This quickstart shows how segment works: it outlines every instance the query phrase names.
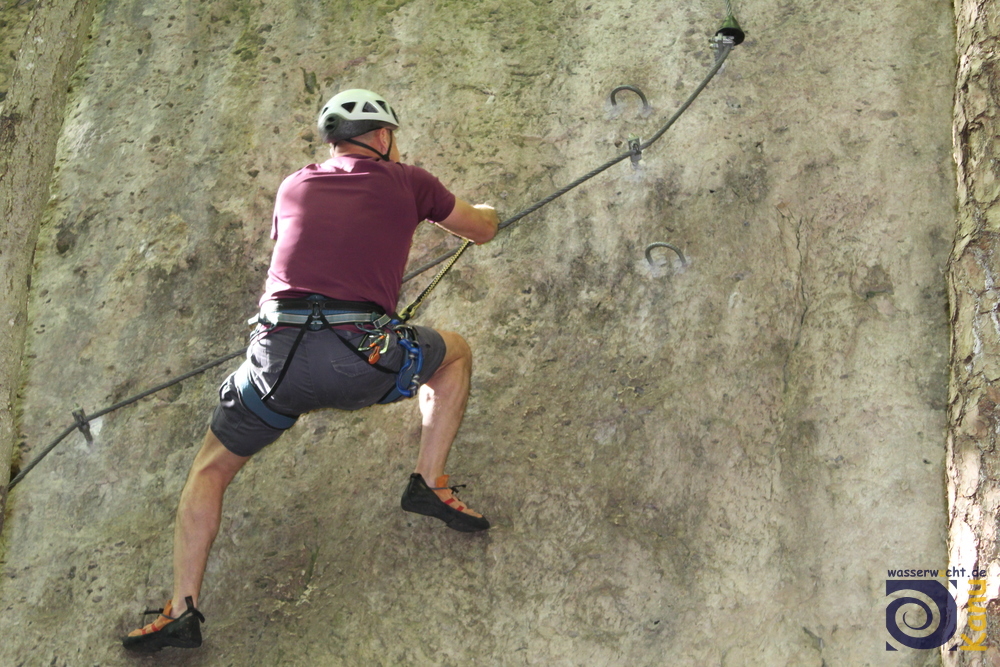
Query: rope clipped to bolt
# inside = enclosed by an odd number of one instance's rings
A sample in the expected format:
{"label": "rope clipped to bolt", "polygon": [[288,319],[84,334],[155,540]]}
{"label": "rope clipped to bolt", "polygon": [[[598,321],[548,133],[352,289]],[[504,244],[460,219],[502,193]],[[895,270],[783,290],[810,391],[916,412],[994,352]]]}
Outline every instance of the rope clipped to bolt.
{"label": "rope clipped to bolt", "polygon": [[222,364],[234,358],[243,354],[246,350],[240,350],[216,359],[182,375],[130,397],[117,402],[110,406],[89,415],[85,414],[82,409],[73,411],[74,423],[68,427],[11,480],[8,489],[12,489],[46,456],[64,439],[74,431],[79,429],[89,444],[92,440],[89,426],[90,422],[109,413],[132,404],[148,396],[170,387]]}
{"label": "rope clipped to bolt", "polygon": [[[716,35],[717,53],[716,61],[704,79],[667,122],[647,141],[643,143],[630,144],[630,150],[619,155],[504,221],[498,226],[501,230],[515,223],[627,158],[635,158],[663,136],[666,132],[690,106],[719,71],[734,47],[743,41],[744,34],[730,11],[728,18]],[[445,265],[417,298],[402,311],[404,321],[412,316],[427,296],[454,265],[460,255],[470,246],[472,242],[466,241],[455,250],[445,253],[405,275],[403,279],[404,283],[450,258],[453,260]],[[634,87],[618,87],[616,91],[623,89],[634,89]]]}
{"label": "rope clipped to bolt", "polygon": [[[637,145],[630,142],[629,150],[612,159],[500,223],[498,229],[505,229],[627,158],[635,158],[659,139],[691,105],[721,68],[733,48],[744,41],[744,34],[733,15],[730,0],[726,0],[728,15],[723,25],[716,34],[714,40],[717,51],[716,60],[706,77],[666,123],[647,142]],[[244,348],[209,362],[193,370],[89,415],[79,409],[73,412],[74,423],[69,426],[10,481],[7,489],[12,489],[60,443],[74,431],[79,430],[88,442],[93,442],[89,426],[91,421],[218,366],[245,353]],[[402,282],[406,283],[439,264],[450,259],[415,300],[401,311],[400,318],[403,322],[409,320],[427,297],[473,242],[466,240],[459,247],[438,257],[403,276]]]}

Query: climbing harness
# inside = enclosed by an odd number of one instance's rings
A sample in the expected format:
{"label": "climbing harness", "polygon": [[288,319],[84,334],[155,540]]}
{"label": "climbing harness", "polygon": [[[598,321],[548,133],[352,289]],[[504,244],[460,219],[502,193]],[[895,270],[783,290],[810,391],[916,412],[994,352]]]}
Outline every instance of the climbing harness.
{"label": "climbing harness", "polygon": [[318,295],[311,295],[302,299],[279,299],[266,301],[258,314],[248,320],[249,325],[260,325],[269,328],[281,325],[303,325],[313,331],[342,324],[370,324],[374,329],[379,329],[389,324],[393,318],[383,313],[380,307],[369,303],[337,300]]}
{"label": "climbing harness", "polygon": [[[330,330],[349,349],[379,371],[396,375],[395,385],[377,402],[383,404],[413,396],[418,388],[423,364],[423,353],[416,339],[416,330],[383,313],[380,307],[370,303],[335,300],[314,293],[303,299],[279,299],[266,301],[258,315],[248,320],[248,324],[257,326],[254,336],[266,335],[279,327],[298,326],[299,332],[289,350],[276,380],[266,392],[261,394],[250,378],[249,364],[243,364],[234,375],[234,382],[243,405],[273,429],[287,430],[293,426],[299,416],[278,413],[266,405],[266,401],[273,395],[285,377],[306,331]],[[388,350],[391,332],[397,336],[397,343],[404,351],[404,362],[398,372],[378,365],[379,358]],[[356,347],[343,338],[333,327],[350,323],[366,333],[360,344]]]}
{"label": "climbing harness", "polygon": [[[647,141],[630,140],[628,151],[616,157],[502,222],[497,229],[502,230],[543,207],[580,185],[627,158],[635,165],[643,152],[660,138],[690,106],[722,67],[734,47],[744,41],[745,35],[734,16],[731,0],[725,0],[726,19],[711,41],[717,55],[714,64],[704,79],[664,125]],[[325,142],[339,133],[356,132],[359,126],[350,123],[373,123],[367,131],[380,127],[399,128],[398,116],[386,102],[370,91],[354,89],[331,98],[320,113],[318,124]],[[74,423],[68,427],[11,480],[8,489],[12,489],[62,441],[77,429],[86,437],[89,432],[89,422],[222,364],[246,353],[244,348],[209,362],[191,371],[87,416],[80,410],[74,412]],[[472,243],[466,240],[458,247],[407,273],[402,280],[403,284],[451,258],[415,300],[401,311],[399,319],[389,321],[385,326],[399,330],[411,329],[405,325],[426,298]],[[399,344],[406,350],[407,358],[397,375],[396,386],[379,402],[384,404],[396,391],[401,396],[412,396],[419,382],[419,374],[422,368],[422,358],[419,345],[399,334]],[[305,314],[288,313],[284,316],[302,316],[300,336],[313,324],[311,303]],[[368,355],[348,344],[351,349],[377,367],[378,358],[367,347]],[[252,393],[262,401],[270,395],[283,377],[280,372],[278,380],[263,398],[254,390],[246,394],[253,401]],[[358,96],[357,100],[337,99],[341,96],[349,93]],[[619,87],[611,94],[614,105],[614,93],[627,88],[645,97],[632,87]],[[674,246],[663,244],[678,253],[685,264],[683,253]],[[647,260],[651,261],[649,252],[659,244],[651,244],[646,250]],[[288,420],[293,417],[275,414]],[[373,99],[360,99],[369,94]],[[320,322],[327,316],[321,313]]]}

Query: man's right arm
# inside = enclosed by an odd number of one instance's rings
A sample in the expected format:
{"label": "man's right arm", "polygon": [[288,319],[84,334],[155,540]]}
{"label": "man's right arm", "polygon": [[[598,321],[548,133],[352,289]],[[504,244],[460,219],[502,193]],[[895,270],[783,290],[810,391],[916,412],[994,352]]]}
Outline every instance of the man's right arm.
{"label": "man's right arm", "polygon": [[448,231],[477,244],[486,243],[496,235],[499,223],[499,218],[494,208],[486,204],[472,205],[456,197],[455,206],[447,218],[437,224]]}

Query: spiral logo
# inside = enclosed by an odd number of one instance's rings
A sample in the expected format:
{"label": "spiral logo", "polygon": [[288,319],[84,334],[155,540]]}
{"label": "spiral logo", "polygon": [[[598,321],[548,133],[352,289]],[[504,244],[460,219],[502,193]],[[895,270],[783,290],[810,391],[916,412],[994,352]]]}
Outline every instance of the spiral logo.
{"label": "spiral logo", "polygon": [[914,649],[933,649],[941,646],[954,636],[957,626],[957,604],[945,585],[935,580],[886,580],[886,596],[904,592],[903,596],[894,598],[886,608],[886,627],[891,636],[902,645]]}

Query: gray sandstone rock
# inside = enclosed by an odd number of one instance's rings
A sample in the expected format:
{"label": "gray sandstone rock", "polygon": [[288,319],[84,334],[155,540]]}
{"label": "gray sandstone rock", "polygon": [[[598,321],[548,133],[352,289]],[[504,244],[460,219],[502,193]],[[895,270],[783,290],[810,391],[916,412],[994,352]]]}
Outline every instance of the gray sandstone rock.
{"label": "gray sandstone rock", "polygon": [[[748,36],[700,99],[633,170],[628,160],[469,252],[423,308],[418,322],[464,333],[476,353],[472,400],[448,466],[468,502],[497,526],[486,535],[460,535],[397,508],[414,459],[420,418],[412,402],[353,413],[315,412],[248,464],[231,488],[203,592],[206,644],[200,651],[162,657],[181,664],[324,665],[925,665],[941,661],[937,652],[885,651],[885,570],[946,563],[945,447],[949,335],[944,273],[954,232],[955,189],[951,145],[954,21],[949,4],[763,2],[736,6]],[[267,267],[272,196],[285,174],[324,155],[312,124],[320,104],[335,90],[358,85],[382,91],[401,112],[403,158],[428,169],[466,200],[491,202],[509,216],[623,150],[630,134],[648,137],[701,80],[713,57],[707,41],[722,21],[722,3],[538,0],[328,2],[126,0],[99,4],[68,94],[55,162],[34,257],[18,425],[22,464],[68,424],[76,406],[90,412],[240,347]],[[222,381],[235,362],[100,419],[91,444],[75,432],[10,494],[0,555],[0,664],[132,664],[116,640],[169,595],[172,511]],[[414,240],[413,266],[455,245],[430,225]],[[647,116],[629,96],[613,111],[606,95],[622,82],[641,86],[654,108]],[[656,253],[651,267],[643,252],[653,241],[677,244],[690,264]],[[406,286],[404,302],[424,285],[419,278]]]}

